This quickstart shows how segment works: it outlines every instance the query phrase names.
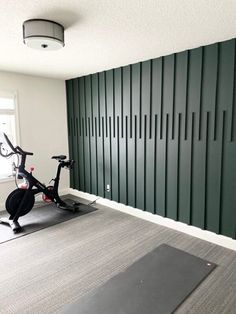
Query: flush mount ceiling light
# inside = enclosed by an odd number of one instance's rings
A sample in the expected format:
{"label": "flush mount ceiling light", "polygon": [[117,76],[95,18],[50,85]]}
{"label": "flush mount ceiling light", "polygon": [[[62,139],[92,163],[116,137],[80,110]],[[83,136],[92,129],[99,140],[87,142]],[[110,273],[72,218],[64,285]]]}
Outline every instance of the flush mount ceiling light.
{"label": "flush mount ceiling light", "polygon": [[31,19],[23,22],[23,41],[28,47],[40,50],[56,50],[62,48],[64,45],[64,27],[60,24],[53,21],[42,19]]}

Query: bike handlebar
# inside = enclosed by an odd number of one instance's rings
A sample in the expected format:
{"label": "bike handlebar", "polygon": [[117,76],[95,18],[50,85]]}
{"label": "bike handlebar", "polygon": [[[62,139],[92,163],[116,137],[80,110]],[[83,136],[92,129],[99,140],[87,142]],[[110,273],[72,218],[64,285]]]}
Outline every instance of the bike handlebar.
{"label": "bike handlebar", "polygon": [[4,154],[3,151],[6,150],[2,147],[3,143],[0,143],[0,155],[3,157],[9,157],[15,154],[15,152],[7,153]]}
{"label": "bike handlebar", "polygon": [[5,140],[7,144],[10,148],[12,151],[12,152],[4,154],[3,151],[3,150],[7,150],[3,148],[5,147],[2,147],[4,143],[0,143],[0,155],[3,157],[8,157],[15,154],[18,154],[22,156],[31,155],[33,155],[33,153],[29,152],[27,152],[23,150],[18,146],[14,147],[13,145],[6,134],[4,133],[3,133]]}
{"label": "bike handlebar", "polygon": [[18,153],[22,155],[33,155],[33,153],[31,152],[27,152],[23,150],[18,146],[16,146],[17,153]]}
{"label": "bike handlebar", "polygon": [[12,151],[16,153],[15,148],[14,147],[5,133],[3,133],[7,143],[12,150]]}

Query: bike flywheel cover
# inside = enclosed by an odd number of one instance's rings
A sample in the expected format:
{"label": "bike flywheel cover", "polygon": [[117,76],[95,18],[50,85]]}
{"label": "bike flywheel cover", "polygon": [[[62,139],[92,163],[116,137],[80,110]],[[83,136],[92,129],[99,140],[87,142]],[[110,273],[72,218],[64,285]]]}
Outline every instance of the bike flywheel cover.
{"label": "bike flywheel cover", "polygon": [[17,189],[13,191],[12,191],[7,198],[5,205],[7,211],[10,215],[14,217],[18,210],[21,204],[21,208],[20,212],[19,217],[22,216],[26,215],[33,207],[35,202],[35,198],[34,194],[31,190],[23,189]]}

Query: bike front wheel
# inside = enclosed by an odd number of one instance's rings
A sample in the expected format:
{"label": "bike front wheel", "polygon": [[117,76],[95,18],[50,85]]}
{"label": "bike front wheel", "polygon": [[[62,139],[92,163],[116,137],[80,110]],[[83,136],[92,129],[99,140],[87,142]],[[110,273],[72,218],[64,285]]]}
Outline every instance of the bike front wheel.
{"label": "bike front wheel", "polygon": [[34,194],[31,190],[25,189],[15,189],[15,190],[11,192],[7,198],[5,205],[6,207],[7,212],[13,217],[15,216],[19,209],[19,207],[21,208],[19,213],[19,217],[25,215],[30,212],[30,211],[33,207],[35,202],[35,198]]}

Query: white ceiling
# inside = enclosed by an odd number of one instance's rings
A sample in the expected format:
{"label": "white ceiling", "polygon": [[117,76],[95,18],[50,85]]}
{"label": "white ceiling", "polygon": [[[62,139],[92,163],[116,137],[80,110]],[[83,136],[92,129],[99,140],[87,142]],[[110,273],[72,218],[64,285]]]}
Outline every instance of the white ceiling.
{"label": "white ceiling", "polygon": [[[236,37],[236,0],[63,0],[0,0],[0,70],[17,72],[42,76],[66,79],[117,67],[200,46]],[[30,49],[23,44],[22,37],[22,24],[26,19],[39,18],[51,19],[65,25],[65,47],[57,51],[39,51]]]}

